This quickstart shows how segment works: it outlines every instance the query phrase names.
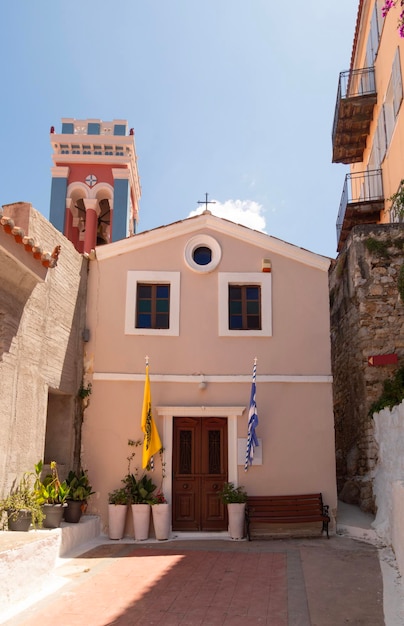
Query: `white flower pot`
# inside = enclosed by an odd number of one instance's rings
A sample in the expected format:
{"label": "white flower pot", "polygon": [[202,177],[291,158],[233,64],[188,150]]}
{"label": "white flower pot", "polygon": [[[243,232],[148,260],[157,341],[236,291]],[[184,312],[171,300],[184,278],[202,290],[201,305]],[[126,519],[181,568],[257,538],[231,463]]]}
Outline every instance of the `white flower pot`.
{"label": "white flower pot", "polygon": [[244,537],[245,517],[245,503],[230,503],[227,505],[228,509],[228,519],[229,523],[228,528],[229,534],[232,539],[241,539]]}
{"label": "white flower pot", "polygon": [[131,507],[133,519],[134,530],[135,540],[142,541],[147,540],[149,536],[150,514],[150,508],[151,508],[149,504],[132,504]]}
{"label": "white flower pot", "polygon": [[153,522],[155,534],[157,540],[166,540],[169,538],[171,521],[170,505],[167,503],[163,503],[159,504],[152,504],[152,512]]}
{"label": "white flower pot", "polygon": [[108,535],[110,539],[116,539],[114,540],[122,539],[124,535],[125,525],[128,506],[124,504],[108,504]]}

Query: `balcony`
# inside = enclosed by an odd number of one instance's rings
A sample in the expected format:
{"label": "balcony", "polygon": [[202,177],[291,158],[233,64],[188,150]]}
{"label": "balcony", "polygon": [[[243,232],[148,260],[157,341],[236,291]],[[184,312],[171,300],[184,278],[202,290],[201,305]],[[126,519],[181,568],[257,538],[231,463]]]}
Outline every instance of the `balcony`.
{"label": "balcony", "polygon": [[377,99],[374,67],[357,70],[347,71],[340,74],[332,135],[333,155],[332,162],[337,163],[351,164],[363,161],[363,155],[373,115],[373,110]]}
{"label": "balcony", "polygon": [[380,213],[384,207],[384,200],[382,178],[381,170],[370,170],[346,175],[340,205],[336,226],[337,230],[337,251],[340,252],[351,229],[358,224],[374,224],[380,222]]}

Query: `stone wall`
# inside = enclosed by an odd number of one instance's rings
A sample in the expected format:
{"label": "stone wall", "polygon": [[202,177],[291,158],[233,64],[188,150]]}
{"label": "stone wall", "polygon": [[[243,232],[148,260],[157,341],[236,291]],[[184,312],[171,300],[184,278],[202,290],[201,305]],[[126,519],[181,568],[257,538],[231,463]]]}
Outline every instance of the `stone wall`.
{"label": "stone wall", "polygon": [[[375,512],[373,488],[374,471],[377,463],[378,451],[374,436],[374,423],[369,414],[370,405],[381,395],[383,381],[394,373],[398,366],[404,364],[404,306],[398,291],[398,279],[401,266],[404,260],[404,227],[399,224],[357,226],[352,230],[343,250],[331,267],[329,275],[332,355],[334,383],[334,404],[338,493],[342,500],[360,505],[363,510]],[[399,364],[373,367],[368,364],[368,356],[397,353]]]}
{"label": "stone wall", "polygon": [[81,426],[77,395],[82,380],[83,364],[83,348],[82,333],[85,321],[87,262],[75,249],[72,244],[28,203],[3,206],[0,217],[11,219],[19,232],[23,225],[25,235],[35,241],[35,248],[52,252],[58,244],[61,248],[56,267],[44,267],[40,253],[36,254],[21,238],[0,224],[0,424],[1,433],[0,454],[0,497],[28,470],[40,459],[44,459],[46,451],[45,442],[48,436],[48,453],[59,452],[66,469],[76,463],[80,453],[78,436]]}

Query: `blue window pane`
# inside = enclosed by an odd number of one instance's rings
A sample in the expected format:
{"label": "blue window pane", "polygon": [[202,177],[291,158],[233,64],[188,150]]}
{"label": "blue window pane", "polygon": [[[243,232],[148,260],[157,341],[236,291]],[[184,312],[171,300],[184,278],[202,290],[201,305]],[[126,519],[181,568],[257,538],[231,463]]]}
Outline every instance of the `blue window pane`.
{"label": "blue window pane", "polygon": [[258,330],[261,329],[259,316],[249,316],[247,321],[248,325],[248,329],[254,330]]}
{"label": "blue window pane", "polygon": [[168,313],[169,309],[169,301],[167,300],[157,300],[156,303],[156,311],[159,313]]}
{"label": "blue window pane", "polygon": [[212,259],[212,253],[211,249],[205,246],[201,246],[196,248],[193,252],[193,260],[199,265],[206,265],[210,263]]}
{"label": "blue window pane", "polygon": [[167,314],[157,314],[156,317],[156,328],[169,328],[169,318]]}
{"label": "blue window pane", "polygon": [[72,123],[62,123],[62,134],[73,134],[74,132],[74,124]]}
{"label": "blue window pane", "polygon": [[169,285],[158,285],[156,289],[156,292],[157,298],[168,298],[169,296]]}
{"label": "blue window pane", "polygon": [[242,310],[242,305],[241,301],[233,301],[231,302],[230,303],[230,312],[232,315],[235,314],[241,314]]}
{"label": "blue window pane", "polygon": [[242,329],[242,316],[231,315],[229,322],[230,328],[231,329]]}
{"label": "blue window pane", "polygon": [[251,302],[247,302],[247,314],[258,314],[259,312],[259,303],[255,301]]}
{"label": "blue window pane", "polygon": [[139,314],[140,313],[151,313],[151,301],[149,300],[139,300],[138,305]]}
{"label": "blue window pane", "polygon": [[138,285],[138,297],[141,298],[151,298],[152,289],[151,285]]}
{"label": "blue window pane", "polygon": [[88,127],[87,132],[88,135],[100,135],[100,123],[88,123]]}
{"label": "blue window pane", "polygon": [[116,124],[114,126],[114,135],[117,136],[125,136],[126,132],[126,125]]}
{"label": "blue window pane", "polygon": [[136,325],[140,328],[151,328],[151,315],[149,314],[143,314],[143,313],[138,315],[138,325]]}
{"label": "blue window pane", "polygon": [[229,298],[232,300],[236,299],[240,300],[241,298],[241,287],[231,286],[229,286]]}
{"label": "blue window pane", "polygon": [[257,300],[259,296],[259,288],[256,286],[250,286],[246,288],[246,296],[248,300],[255,299],[253,300]]}

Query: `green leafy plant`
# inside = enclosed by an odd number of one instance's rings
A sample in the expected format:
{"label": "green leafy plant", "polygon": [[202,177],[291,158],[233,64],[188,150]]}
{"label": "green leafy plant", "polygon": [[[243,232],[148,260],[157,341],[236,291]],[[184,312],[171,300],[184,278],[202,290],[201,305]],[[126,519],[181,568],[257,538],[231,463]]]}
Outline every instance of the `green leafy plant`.
{"label": "green leafy plant", "polygon": [[77,473],[71,470],[67,477],[66,482],[70,490],[68,498],[73,500],[80,501],[87,501],[89,497],[93,494],[92,487],[89,481],[87,471],[81,470],[81,472]]}
{"label": "green leafy plant", "polygon": [[35,482],[34,487],[37,499],[40,505],[47,504],[64,504],[69,496],[70,489],[66,481],[61,482],[59,479],[56,462],[52,461],[50,465],[51,470],[51,474],[46,475],[42,481],[41,479],[41,475],[43,467],[43,463],[41,459],[35,466]]}
{"label": "green leafy plant", "polygon": [[138,479],[136,475],[132,473],[127,475],[124,480],[126,486],[128,491],[131,504],[153,504],[153,495],[152,495],[156,488],[156,486],[148,476],[144,474]]}
{"label": "green leafy plant", "polygon": [[33,473],[26,472],[15,489],[12,489],[8,495],[0,501],[0,513],[7,513],[7,519],[14,519],[18,516],[18,512],[28,511],[31,515],[31,521],[34,527],[39,526],[41,528],[44,516],[34,488],[34,481],[35,477]]}
{"label": "green leafy plant", "polygon": [[223,485],[223,488],[220,494],[221,499],[224,504],[239,503],[243,503],[247,501],[247,494],[243,486],[235,487],[233,482],[228,482]]}
{"label": "green leafy plant", "polygon": [[392,203],[391,211],[396,219],[399,221],[402,221],[404,217],[404,178],[400,183],[399,190],[388,199],[393,202]]}
{"label": "green leafy plant", "polygon": [[78,395],[81,399],[85,399],[89,397],[91,395],[92,391],[92,385],[93,384],[89,383],[86,385],[82,383],[79,390]]}
{"label": "green leafy plant", "polygon": [[378,400],[373,403],[368,411],[371,418],[374,413],[378,412],[387,407],[390,409],[400,404],[404,398],[404,367],[400,367],[395,373],[393,377],[386,379],[383,383],[383,390],[381,395]]}
{"label": "green leafy plant", "polygon": [[[128,464],[128,469],[127,474],[123,480],[126,489],[129,495],[129,504],[152,504],[153,497],[152,495],[157,487],[147,475],[148,474],[143,474],[140,479],[137,477],[137,468],[134,473],[131,470],[131,465],[136,453],[135,449],[127,458]],[[143,445],[141,440],[133,441],[135,440],[128,440],[128,445],[135,448]]]}
{"label": "green leafy plant", "polygon": [[386,258],[390,257],[388,250],[389,243],[391,246],[391,242],[385,242],[369,237],[364,242],[367,249],[372,253],[376,254],[381,257]]}
{"label": "green leafy plant", "polygon": [[113,491],[108,494],[108,503],[116,505],[127,505],[130,501],[130,495],[126,487],[122,487]]}

